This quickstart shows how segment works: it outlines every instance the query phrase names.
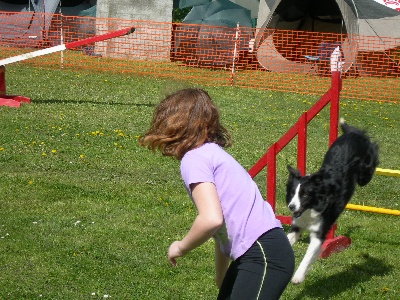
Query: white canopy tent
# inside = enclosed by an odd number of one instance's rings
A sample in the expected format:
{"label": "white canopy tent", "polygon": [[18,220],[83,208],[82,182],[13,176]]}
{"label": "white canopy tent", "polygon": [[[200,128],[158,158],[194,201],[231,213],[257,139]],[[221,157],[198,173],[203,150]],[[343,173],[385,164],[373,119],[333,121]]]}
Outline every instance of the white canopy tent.
{"label": "white canopy tent", "polygon": [[[397,7],[393,1],[373,0],[261,0],[258,15],[258,30],[255,41],[255,49],[257,49],[257,58],[261,65],[267,69],[277,71],[283,66],[303,72],[310,72],[311,65],[304,63],[290,61],[281,55],[275,46],[273,41],[274,29],[302,30],[307,31],[343,33],[348,37],[341,44],[345,62],[344,71],[348,70],[355,62],[359,51],[370,52],[392,49],[400,46],[400,7]],[[368,36],[372,39],[361,38],[359,36]]]}
{"label": "white canopy tent", "polygon": [[0,41],[4,42],[8,40],[13,41],[20,39],[24,45],[30,46],[34,46],[45,40],[50,27],[53,16],[53,14],[62,12],[63,15],[78,15],[81,11],[86,10],[92,7],[96,4],[96,1],[78,0],[66,0],[62,1],[62,11],[60,11],[60,0],[28,0],[6,1],[0,1],[0,18],[1,22],[0,33]]}

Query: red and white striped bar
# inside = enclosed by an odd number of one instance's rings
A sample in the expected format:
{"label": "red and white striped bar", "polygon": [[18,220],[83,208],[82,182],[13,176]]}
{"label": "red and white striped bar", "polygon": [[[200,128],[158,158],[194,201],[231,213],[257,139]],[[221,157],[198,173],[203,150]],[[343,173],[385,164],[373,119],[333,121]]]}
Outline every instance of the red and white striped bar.
{"label": "red and white striped bar", "polygon": [[31,52],[15,56],[0,60],[0,66],[2,66],[13,63],[36,57],[45,55],[69,49],[75,48],[79,46],[109,39],[133,33],[136,29],[133,27],[131,27],[96,36],[89,38],[76,41],[69,43],[56,46]]}
{"label": "red and white striped bar", "polygon": [[0,60],[0,106],[19,107],[21,102],[30,103],[30,98],[14,95],[6,95],[5,72],[5,65],[40,56],[78,47],[83,45],[105,40],[133,33],[136,29],[133,27],[123,29],[107,33],[108,34],[99,35],[89,38],[80,40],[73,42],[52,47],[31,52],[16,56],[15,56]]}

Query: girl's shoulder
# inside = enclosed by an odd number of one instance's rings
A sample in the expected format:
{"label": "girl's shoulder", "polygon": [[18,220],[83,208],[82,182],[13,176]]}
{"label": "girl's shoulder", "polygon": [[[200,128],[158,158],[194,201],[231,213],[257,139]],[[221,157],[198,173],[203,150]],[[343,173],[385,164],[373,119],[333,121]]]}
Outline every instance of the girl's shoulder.
{"label": "girl's shoulder", "polygon": [[206,143],[198,147],[188,151],[183,157],[180,164],[189,164],[208,163],[213,164],[222,159],[226,154],[222,147],[214,143]]}
{"label": "girl's shoulder", "polygon": [[203,156],[201,155],[207,156],[214,153],[218,153],[222,151],[224,151],[220,146],[214,143],[206,143],[194,149],[188,151],[184,156]]}

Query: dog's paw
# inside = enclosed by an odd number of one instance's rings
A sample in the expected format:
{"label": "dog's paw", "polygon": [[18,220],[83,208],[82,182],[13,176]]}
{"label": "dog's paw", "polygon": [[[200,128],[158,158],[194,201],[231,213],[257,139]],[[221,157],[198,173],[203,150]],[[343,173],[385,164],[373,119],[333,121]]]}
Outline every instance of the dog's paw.
{"label": "dog's paw", "polygon": [[305,275],[304,274],[300,274],[297,272],[296,272],[291,281],[292,283],[296,285],[302,283],[304,280],[305,279]]}
{"label": "dog's paw", "polygon": [[293,277],[292,278],[291,282],[294,284],[299,284],[303,282],[305,278],[306,272],[300,266],[299,269],[297,269]]}
{"label": "dog's paw", "polygon": [[294,246],[292,245],[295,244],[298,239],[299,235],[297,233],[293,232],[289,233],[288,232],[287,237],[288,238],[290,245]]}

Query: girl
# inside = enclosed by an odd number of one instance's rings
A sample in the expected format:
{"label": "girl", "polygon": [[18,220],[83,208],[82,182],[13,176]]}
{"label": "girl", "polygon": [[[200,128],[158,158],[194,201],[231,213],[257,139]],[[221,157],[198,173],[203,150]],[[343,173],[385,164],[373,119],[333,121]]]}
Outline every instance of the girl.
{"label": "girl", "polygon": [[191,88],[181,90],[165,98],[155,109],[150,129],[139,140],[140,145],[154,150],[158,149],[164,156],[171,156],[179,160],[181,175],[188,193],[197,208],[198,214],[186,236],[181,241],[173,241],[168,250],[168,261],[176,267],[176,258],[183,256],[213,237],[216,243],[215,251],[216,283],[219,289],[218,299],[236,299],[240,300],[251,299],[278,299],[290,280],[294,269],[294,255],[291,247],[279,221],[277,220],[271,207],[262,197],[255,183],[243,167],[222,148],[231,146],[231,137],[227,130],[220,124],[218,111],[207,93],[200,89]]}

